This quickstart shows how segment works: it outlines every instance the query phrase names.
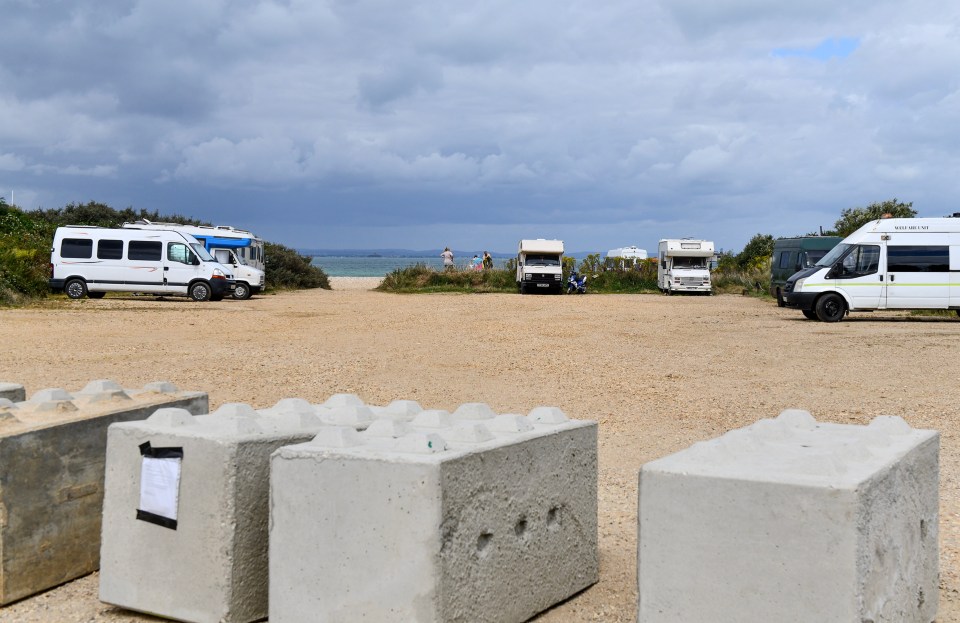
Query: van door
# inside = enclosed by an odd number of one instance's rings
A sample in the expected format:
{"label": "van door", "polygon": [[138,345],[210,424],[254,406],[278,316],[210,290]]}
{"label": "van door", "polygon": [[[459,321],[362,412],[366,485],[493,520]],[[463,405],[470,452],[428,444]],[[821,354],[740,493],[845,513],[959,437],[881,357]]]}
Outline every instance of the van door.
{"label": "van door", "polygon": [[120,269],[124,275],[123,283],[129,285],[127,289],[137,292],[163,292],[163,263],[162,259],[163,249],[162,242],[154,240],[130,240],[127,245],[127,261],[125,266]]}
{"label": "van door", "polygon": [[167,260],[164,267],[165,283],[168,292],[182,294],[187,294],[190,282],[196,277],[201,262],[185,243],[175,242],[167,242]]}
{"label": "van door", "polygon": [[829,272],[827,280],[836,288],[846,294],[853,309],[881,309],[885,300],[885,277],[882,269],[883,257],[880,244],[853,245],[850,250]]}
{"label": "van door", "polygon": [[887,307],[892,309],[947,308],[950,304],[951,277],[949,251],[949,245],[896,245],[887,242]]}

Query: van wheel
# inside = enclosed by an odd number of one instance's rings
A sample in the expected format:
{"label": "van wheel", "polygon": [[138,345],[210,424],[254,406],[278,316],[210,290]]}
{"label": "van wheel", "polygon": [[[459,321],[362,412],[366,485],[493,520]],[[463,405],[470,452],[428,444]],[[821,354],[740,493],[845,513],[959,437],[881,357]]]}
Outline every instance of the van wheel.
{"label": "van wheel", "polygon": [[192,300],[200,302],[210,300],[211,296],[211,290],[208,284],[204,282],[196,282],[190,286],[189,295]]}
{"label": "van wheel", "polygon": [[839,322],[844,316],[846,309],[844,299],[839,295],[835,293],[829,293],[822,296],[816,303],[815,308],[818,319],[824,322]]}
{"label": "van wheel", "polygon": [[87,294],[89,298],[94,299],[101,299],[105,296],[106,292],[89,292],[89,290]]}
{"label": "van wheel", "polygon": [[785,303],[782,297],[782,294],[780,288],[776,288],[776,298],[777,306],[783,308],[781,307],[785,307]]}
{"label": "van wheel", "polygon": [[818,318],[816,312],[812,310],[801,310],[804,316],[808,319],[813,320],[817,320]]}
{"label": "van wheel", "polygon": [[249,299],[251,295],[251,291],[248,285],[244,283],[237,283],[235,289],[233,293],[233,298],[240,300],[244,300]]}
{"label": "van wheel", "polygon": [[81,299],[87,295],[87,288],[85,282],[81,279],[70,279],[65,285],[64,290],[67,296],[72,299]]}

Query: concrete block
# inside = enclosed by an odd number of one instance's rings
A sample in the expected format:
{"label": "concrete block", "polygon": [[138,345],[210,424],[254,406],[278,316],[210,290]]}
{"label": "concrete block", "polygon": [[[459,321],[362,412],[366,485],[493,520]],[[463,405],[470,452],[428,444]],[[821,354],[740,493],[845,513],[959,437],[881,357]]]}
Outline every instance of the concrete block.
{"label": "concrete block", "polygon": [[645,623],[708,621],[744,623],[778,621],[929,623],[935,619],[938,605],[938,432],[913,429],[900,418],[878,417],[868,426],[817,423],[807,411],[787,410],[775,419],[764,420],[643,466],[639,478],[638,575],[638,622]]}
{"label": "concrete block", "polygon": [[[100,579],[100,599],[107,603],[176,620],[200,623],[243,623],[267,616],[268,471],[270,454],[279,447],[312,439],[323,426],[315,408],[303,400],[287,399],[262,412],[242,403],[227,403],[212,414],[195,417],[177,409],[158,412],[145,421],[113,425],[109,430]],[[147,442],[151,448],[177,448],[182,454],[174,518],[153,512],[144,513],[142,491],[149,486],[142,447]]]}
{"label": "concrete block", "polygon": [[14,402],[21,402],[26,399],[24,386],[12,383],[0,382],[0,399],[5,399]]}
{"label": "concrete block", "polygon": [[270,623],[302,622],[411,621],[422,623],[455,621],[518,622],[527,619],[598,581],[597,518],[597,428],[594,422],[568,420],[558,423],[541,423],[520,415],[495,416],[487,406],[465,404],[456,414],[432,410],[418,412],[411,422],[379,420],[362,433],[351,428],[329,427],[307,443],[283,447],[273,454],[271,465]]}
{"label": "concrete block", "polygon": [[73,394],[58,388],[41,390],[25,401],[0,400],[0,604],[6,604],[94,571],[99,567],[101,516],[107,427],[115,422],[143,419],[159,408],[173,406],[186,408],[195,413],[205,412],[208,407],[207,394],[199,392],[178,392],[159,393],[146,389],[124,390],[111,381],[98,381]]}

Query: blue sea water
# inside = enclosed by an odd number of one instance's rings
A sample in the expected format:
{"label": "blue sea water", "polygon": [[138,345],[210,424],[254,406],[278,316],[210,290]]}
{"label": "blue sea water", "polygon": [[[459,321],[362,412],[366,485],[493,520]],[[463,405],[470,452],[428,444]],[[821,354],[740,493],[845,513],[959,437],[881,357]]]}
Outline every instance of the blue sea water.
{"label": "blue sea water", "polygon": [[[322,268],[328,276],[339,277],[381,277],[396,269],[419,264],[423,264],[442,271],[443,265],[440,257],[350,257],[314,256],[311,263]],[[456,265],[461,268],[466,268],[471,258],[457,258]],[[494,258],[494,267],[502,268],[507,259]]]}

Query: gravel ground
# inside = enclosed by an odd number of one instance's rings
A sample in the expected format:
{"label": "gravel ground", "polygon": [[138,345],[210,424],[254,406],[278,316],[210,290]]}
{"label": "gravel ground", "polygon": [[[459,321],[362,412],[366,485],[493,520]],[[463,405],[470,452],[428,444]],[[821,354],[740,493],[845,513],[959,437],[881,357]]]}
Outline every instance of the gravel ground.
{"label": "gravel ground", "polygon": [[[941,588],[939,621],[959,621],[960,558],[958,408],[960,404],[960,318],[914,317],[895,312],[855,315],[837,325],[814,322],[771,303],[738,296],[666,297],[651,295],[526,296],[506,295],[397,295],[368,291],[377,280],[333,279],[335,291],[303,291],[212,303],[130,296],[95,300],[49,302],[38,308],[0,310],[0,380],[25,384],[29,393],[48,387],[80,388],[92,379],[112,378],[128,388],[166,379],[185,389],[209,390],[212,408],[236,400],[264,408],[287,396],[321,402],[334,392],[354,392],[372,404],[412,398],[428,408],[452,409],[463,402],[484,401],[500,412],[525,412],[539,404],[560,406],[570,417],[596,419],[600,426],[599,503],[601,578],[598,584],[539,617],[537,621],[635,621],[637,471],[643,463],[792,407],[808,409],[821,421],[864,424],[880,414],[901,415],[914,427],[941,430]],[[98,603],[95,574],[0,610],[0,621],[156,621]]]}

